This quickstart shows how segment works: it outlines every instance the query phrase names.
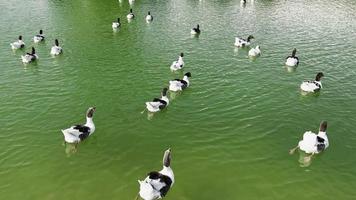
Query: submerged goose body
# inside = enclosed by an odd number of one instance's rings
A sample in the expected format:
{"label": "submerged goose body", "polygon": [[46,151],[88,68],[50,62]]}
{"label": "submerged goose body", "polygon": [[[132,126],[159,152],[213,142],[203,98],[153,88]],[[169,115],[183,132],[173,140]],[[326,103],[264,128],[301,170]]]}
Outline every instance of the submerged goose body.
{"label": "submerged goose body", "polygon": [[37,43],[43,41],[44,41],[45,37],[43,33],[43,30],[40,30],[38,35],[35,35],[33,39],[34,42]]}
{"label": "submerged goose body", "polygon": [[14,50],[19,49],[21,49],[25,47],[25,43],[22,41],[22,37],[21,34],[18,38],[18,41],[16,41],[10,44],[12,49]]}
{"label": "submerged goose body", "polygon": [[135,15],[134,16],[133,11],[134,10],[130,9],[130,12],[127,16],[128,21],[129,20],[134,19]]}
{"label": "submerged goose body", "polygon": [[285,65],[290,67],[294,67],[298,66],[299,62],[299,58],[295,56],[297,51],[298,50],[294,49],[291,56],[289,56],[286,58],[286,62]]}
{"label": "submerged goose body", "polygon": [[183,59],[184,55],[185,54],[181,53],[178,59],[179,60],[174,61],[171,65],[170,67],[171,71],[176,71],[182,69],[184,67],[184,63]]}
{"label": "submerged goose body", "polygon": [[121,24],[120,23],[120,18],[118,18],[117,21],[112,23],[112,28],[115,29],[119,28]]}
{"label": "submerged goose body", "polygon": [[53,55],[58,55],[62,53],[62,47],[59,46],[59,43],[57,39],[55,39],[55,44],[51,49],[51,50],[50,54]]}
{"label": "submerged goose body", "polygon": [[303,134],[303,138],[298,144],[299,149],[303,151],[308,154],[316,154],[321,152],[327,148],[328,148],[329,144],[328,138],[326,132],[327,126],[327,122],[323,121],[320,125],[318,134],[316,134],[310,131],[308,131]]}
{"label": "submerged goose body", "polygon": [[150,13],[150,11],[148,11],[148,13],[146,17],[146,21],[149,22],[153,21],[153,17]]}
{"label": "submerged goose body", "polygon": [[235,43],[233,44],[237,47],[245,47],[250,45],[251,38],[252,39],[253,39],[255,38],[251,35],[250,34],[246,40],[238,37],[235,38]]}
{"label": "submerged goose body", "polygon": [[322,88],[321,78],[325,75],[323,73],[319,72],[316,76],[315,80],[301,82],[303,83],[300,86],[301,90],[305,92],[317,92],[321,90]]}
{"label": "submerged goose body", "polygon": [[31,53],[26,53],[26,54],[21,56],[22,62],[25,63],[30,63],[36,61],[38,58],[37,54],[35,53],[35,49],[33,46],[32,49]]}
{"label": "submerged goose body", "polygon": [[261,53],[260,47],[258,46],[256,46],[256,47],[249,50],[248,55],[251,57],[256,57],[260,55]]}
{"label": "submerged goose body", "polygon": [[161,94],[161,98],[155,98],[150,102],[146,102],[146,107],[148,111],[153,113],[162,110],[168,106],[169,104],[169,100],[167,96],[167,93],[168,89],[166,88],[164,88]]}
{"label": "submerged goose body", "polygon": [[192,28],[191,30],[191,34],[194,35],[199,35],[201,32],[199,24],[198,24],[196,28]]}
{"label": "submerged goose body", "polygon": [[64,140],[68,143],[77,143],[85,139],[93,133],[94,133],[95,129],[95,126],[93,120],[93,115],[96,109],[95,107],[92,107],[88,109],[86,115],[86,123],[82,125],[76,125],[72,126],[69,128],[62,130],[62,132],[64,136]]}
{"label": "submerged goose body", "polygon": [[187,88],[187,86],[188,88],[190,83],[189,81],[189,77],[191,77],[191,73],[189,72],[188,72],[184,75],[183,79],[176,79],[169,81],[169,90],[174,92],[181,91]]}
{"label": "submerged goose body", "polygon": [[171,165],[171,150],[169,149],[165,151],[163,159],[163,169],[160,171],[153,171],[149,172],[147,177],[142,181],[138,180],[140,187],[139,196],[145,200],[155,200],[160,199],[166,196],[171,187],[173,186],[174,182],[174,174],[172,169],[170,165]]}

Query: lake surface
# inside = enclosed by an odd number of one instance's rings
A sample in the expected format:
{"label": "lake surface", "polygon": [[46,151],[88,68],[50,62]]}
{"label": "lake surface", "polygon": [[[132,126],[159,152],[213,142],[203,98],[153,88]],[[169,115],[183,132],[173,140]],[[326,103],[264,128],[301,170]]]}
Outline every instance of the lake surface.
{"label": "lake surface", "polygon": [[[279,0],[248,0],[246,7],[242,7],[239,0],[136,0],[132,7],[137,18],[128,24],[126,17],[130,6],[126,0],[121,3],[114,0],[47,0],[9,1],[1,0],[0,9],[0,199],[9,200],[109,199],[133,200],[138,192],[138,179],[143,179],[149,170],[160,170],[164,150],[171,146],[176,181],[165,199],[174,200],[223,200],[234,199],[255,200],[356,199],[356,137],[355,133],[356,117],[356,61],[356,1],[300,0],[291,1]],[[145,102],[159,95],[170,79],[182,78],[183,72],[171,73],[169,67],[181,52],[185,53],[185,72],[190,71],[192,75],[190,88],[180,94],[171,94],[169,108],[154,115],[141,114]],[[299,153],[288,155],[288,149],[293,148],[306,130],[317,131],[321,120],[328,120],[329,148],[306,165],[299,162]],[[76,148],[72,145],[64,145],[61,129],[85,120],[85,112],[89,106],[97,106],[94,118],[96,132]],[[255,60],[247,58],[248,49],[236,49],[233,44],[235,36],[246,37],[251,34],[255,36],[251,46],[260,45],[263,55]],[[298,87],[303,80],[313,79],[321,70],[324,74],[322,91],[317,95],[302,95]],[[297,47],[300,64],[296,71],[290,73],[284,66],[285,59],[293,49]],[[40,58],[37,64],[23,65],[19,57],[34,45]],[[27,49],[13,52],[8,45],[22,34]],[[48,54],[56,37],[65,53],[55,59]],[[46,36],[45,43],[33,44],[32,38],[42,28]],[[202,32],[199,38],[191,38],[190,29],[200,23]],[[122,28],[114,33],[110,23],[121,16]],[[153,23],[147,24],[144,19],[149,9],[154,17]]]}

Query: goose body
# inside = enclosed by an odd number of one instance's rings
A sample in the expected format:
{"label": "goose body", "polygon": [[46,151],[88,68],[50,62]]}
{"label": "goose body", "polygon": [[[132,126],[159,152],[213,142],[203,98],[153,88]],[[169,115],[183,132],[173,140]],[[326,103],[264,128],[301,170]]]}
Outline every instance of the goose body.
{"label": "goose body", "polygon": [[200,29],[199,23],[196,28],[192,28],[191,30],[191,34],[194,35],[196,35],[200,34],[201,30]]}
{"label": "goose body", "polygon": [[82,125],[76,125],[72,126],[69,128],[62,130],[63,136],[64,134],[64,140],[68,143],[77,143],[85,139],[91,135],[95,131],[95,127],[92,117],[93,119],[93,113],[94,113],[96,108],[94,107],[88,109],[86,117],[86,123]]}
{"label": "goose body", "polygon": [[294,55],[296,55],[296,51],[298,50],[294,49],[291,56],[289,56],[286,58],[286,62],[285,65],[290,67],[294,67],[298,66],[299,62],[299,58]]}
{"label": "goose body", "polygon": [[43,30],[40,30],[38,35],[36,35],[33,37],[33,41],[36,43],[43,41],[44,41],[45,37],[44,33],[43,35]]}
{"label": "goose body", "polygon": [[155,98],[150,102],[146,102],[146,107],[148,111],[153,113],[156,112],[157,112],[165,108],[169,105],[169,100],[167,96],[167,88],[164,88],[161,95],[161,98]]}
{"label": "goose body", "polygon": [[303,138],[298,144],[299,149],[303,151],[308,154],[316,154],[321,152],[327,148],[328,148],[329,144],[328,138],[326,133],[327,123],[324,121],[323,121],[320,126],[318,134],[316,134],[310,131],[308,131],[303,134]]}
{"label": "goose body", "polygon": [[169,149],[165,151],[163,161],[163,166],[162,170],[158,172],[156,171],[149,172],[147,177],[142,181],[139,180],[140,189],[139,193],[140,197],[144,199],[145,200],[156,200],[165,197],[171,187],[173,186],[174,182],[174,174],[172,168],[170,167],[171,157],[171,150]]}
{"label": "goose body", "polygon": [[171,65],[170,67],[171,71],[176,71],[182,69],[184,67],[184,63],[183,59],[184,55],[185,54],[181,53],[178,59],[179,60],[174,61]]}
{"label": "goose body", "polygon": [[32,52],[30,53],[26,53],[26,54],[21,56],[22,62],[25,63],[30,63],[36,61],[38,58],[37,54],[35,53],[35,49],[36,48],[32,47]]}
{"label": "goose body", "polygon": [[258,46],[256,46],[256,47],[249,50],[248,55],[251,57],[255,57],[260,55],[261,53],[260,47]]}
{"label": "goose body", "polygon": [[112,27],[113,29],[117,29],[121,26],[120,22],[120,18],[118,18],[117,21],[112,23]]}
{"label": "goose body", "polygon": [[25,47],[25,44],[22,40],[22,36],[20,35],[18,39],[18,41],[16,41],[10,44],[12,49],[14,50],[19,49],[21,49]]}
{"label": "goose body", "polygon": [[245,47],[250,45],[250,43],[251,39],[255,39],[254,38],[251,34],[247,39],[239,38],[240,37],[235,37],[235,41],[234,45],[237,47]]}
{"label": "goose body", "polygon": [[149,11],[146,17],[146,21],[149,22],[153,21],[153,17],[150,13],[150,11]]}
{"label": "goose body", "polygon": [[187,88],[187,86],[188,88],[190,83],[189,81],[189,77],[191,77],[191,73],[189,72],[184,75],[183,79],[177,79],[169,81],[169,90],[174,92],[179,91],[181,91]]}
{"label": "goose body", "polygon": [[301,90],[305,92],[317,92],[321,90],[322,88],[321,78],[324,76],[321,72],[317,74],[315,80],[306,81],[302,82],[302,84],[300,86]]}
{"label": "goose body", "polygon": [[129,20],[134,19],[135,15],[133,13],[132,9],[130,9],[130,12],[127,16],[128,21]]}
{"label": "goose body", "polygon": [[62,49],[59,45],[59,43],[57,39],[55,39],[55,44],[51,49],[51,50],[50,54],[53,55],[58,55],[62,53]]}

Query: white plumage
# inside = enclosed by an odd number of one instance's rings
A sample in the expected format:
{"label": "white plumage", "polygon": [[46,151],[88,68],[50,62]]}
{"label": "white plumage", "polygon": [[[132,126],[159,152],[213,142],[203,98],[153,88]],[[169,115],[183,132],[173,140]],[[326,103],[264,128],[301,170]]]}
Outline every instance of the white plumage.
{"label": "white plumage", "polygon": [[22,36],[20,35],[18,39],[18,41],[16,41],[10,44],[12,49],[14,50],[19,49],[21,49],[25,47],[25,44],[22,40]]}
{"label": "white plumage", "polygon": [[132,9],[130,9],[130,12],[127,16],[128,21],[129,20],[134,19],[135,15],[133,13]]}
{"label": "white plumage", "polygon": [[121,24],[120,23],[120,18],[118,18],[117,21],[112,23],[112,28],[115,29],[119,28]]}
{"label": "white plumage", "polygon": [[146,17],[146,21],[149,22],[153,21],[153,17],[150,13],[150,11],[149,11]]}
{"label": "white plumage", "polygon": [[303,151],[308,154],[312,154],[319,153],[327,148],[328,148],[329,144],[328,138],[326,134],[327,123],[324,121],[322,121],[320,126],[318,134],[316,134],[310,131],[305,132],[303,135],[303,139],[298,143],[298,147]]}
{"label": "white plumage", "polygon": [[191,73],[189,72],[184,75],[183,79],[177,79],[169,81],[169,90],[174,92],[181,91],[187,88],[187,86],[188,88],[190,83],[189,81],[189,77],[191,77]]}
{"label": "white plumage", "polygon": [[62,47],[59,46],[59,43],[57,39],[55,39],[55,44],[51,49],[51,50],[50,54],[53,55],[58,55],[62,53]]}
{"label": "white plumage", "polygon": [[315,80],[301,82],[303,83],[300,85],[300,89],[305,92],[316,92],[321,90],[322,88],[321,78],[324,76],[323,73],[319,72],[316,76]]}
{"label": "white plumage", "polygon": [[294,49],[291,56],[289,56],[286,58],[286,62],[285,65],[290,67],[294,67],[298,66],[299,62],[299,58],[295,56],[297,51],[298,50]]}
{"label": "white plumage", "polygon": [[165,108],[169,105],[169,100],[167,96],[167,93],[168,89],[166,88],[162,89],[161,98],[154,98],[153,101],[149,102],[146,102],[146,107],[148,111],[153,113],[156,112],[157,112]]}
{"label": "white plumage", "polygon": [[256,46],[256,47],[249,50],[248,55],[251,57],[255,57],[260,55],[261,53],[260,47],[258,46]]}
{"label": "white plumage", "polygon": [[176,71],[182,69],[184,67],[184,63],[183,59],[184,55],[185,54],[181,53],[178,59],[179,60],[173,61],[173,62],[170,67],[171,71]]}
{"label": "white plumage", "polygon": [[246,40],[238,37],[235,38],[235,43],[233,44],[237,47],[245,47],[250,45],[251,38],[252,39],[253,39],[255,38],[251,35],[250,34]]}
{"label": "white plumage", "polygon": [[32,47],[32,52],[30,53],[26,53],[26,54],[21,56],[22,62],[26,64],[26,63],[30,63],[35,61],[39,58],[38,57],[35,52],[35,48],[33,47]]}
{"label": "white plumage", "polygon": [[45,37],[44,33],[43,35],[43,30],[40,30],[38,35],[36,35],[33,37],[33,41],[36,43],[43,41],[44,41]]}

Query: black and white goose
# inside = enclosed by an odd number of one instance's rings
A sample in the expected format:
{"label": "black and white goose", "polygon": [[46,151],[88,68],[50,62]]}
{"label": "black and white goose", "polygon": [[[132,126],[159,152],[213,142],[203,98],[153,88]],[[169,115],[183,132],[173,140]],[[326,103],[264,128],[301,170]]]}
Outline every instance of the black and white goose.
{"label": "black and white goose", "polygon": [[285,65],[288,66],[293,67],[298,66],[299,62],[299,58],[295,56],[297,51],[296,48],[292,51],[292,55],[287,57],[286,60],[286,61]]}
{"label": "black and white goose", "polygon": [[33,39],[35,43],[37,43],[43,41],[44,41],[45,37],[43,33],[43,30],[41,30],[40,29],[39,34],[35,35]]}
{"label": "black and white goose", "polygon": [[161,93],[161,98],[155,98],[150,102],[146,102],[146,107],[149,112],[157,112],[165,108],[169,105],[169,100],[167,96],[167,93],[168,89],[164,87]]}
{"label": "black and white goose", "polygon": [[183,59],[184,55],[185,54],[181,53],[178,59],[179,60],[173,61],[173,62],[170,67],[171,71],[176,71],[182,69],[184,67],[184,63]]}
{"label": "black and white goose", "polygon": [[53,55],[58,55],[62,53],[62,47],[59,46],[59,44],[58,39],[55,39],[55,44],[51,49],[51,50],[50,54]]}
{"label": "black and white goose", "polygon": [[150,12],[149,10],[148,13],[146,17],[146,21],[149,22],[153,21],[153,17]]}
{"label": "black and white goose", "polygon": [[160,172],[156,171],[149,172],[147,177],[142,181],[138,180],[140,187],[139,196],[145,200],[155,200],[160,199],[166,196],[170,188],[173,186],[174,182],[174,175],[173,171],[171,167],[171,150],[169,149],[165,151],[163,159],[163,168]]}
{"label": "black and white goose", "polygon": [[245,47],[250,45],[251,38],[252,39],[253,39],[255,38],[251,35],[249,35],[247,39],[245,39],[237,37],[235,39],[235,44],[233,44],[237,47]]}
{"label": "black and white goose", "polygon": [[32,49],[31,53],[26,53],[26,54],[21,56],[22,62],[25,63],[30,63],[35,61],[39,58],[38,57],[36,54],[35,49],[33,46]]}
{"label": "black and white goose", "polygon": [[192,28],[191,30],[191,34],[194,35],[199,35],[201,32],[199,24],[198,23],[196,28]]}
{"label": "black and white goose", "polygon": [[78,143],[83,140],[85,139],[92,134],[95,130],[95,126],[93,120],[93,115],[96,109],[95,107],[91,107],[87,110],[86,115],[86,123],[83,125],[76,125],[72,126],[69,128],[62,130],[62,132],[64,136],[65,141],[68,143]]}
{"label": "black and white goose", "polygon": [[302,82],[302,84],[300,86],[301,90],[305,92],[317,92],[321,90],[322,88],[321,78],[325,75],[321,72],[319,72],[316,76],[315,80],[306,81]]}
{"label": "black and white goose", "polygon": [[113,29],[117,29],[121,26],[120,22],[120,18],[118,18],[117,21],[112,23],[112,27]]}
{"label": "black and white goose", "polygon": [[14,50],[19,49],[21,49],[25,47],[25,43],[22,41],[22,37],[21,34],[18,38],[18,41],[16,41],[10,44],[12,49]]}
{"label": "black and white goose", "polygon": [[181,91],[187,88],[187,86],[188,88],[190,83],[189,80],[190,76],[191,78],[191,74],[192,73],[188,72],[184,75],[183,79],[176,79],[169,81],[169,90],[174,92],[179,91]]}
{"label": "black and white goose", "polygon": [[134,16],[133,11],[134,10],[130,9],[130,12],[127,16],[128,21],[129,20],[134,19],[135,15]]}

